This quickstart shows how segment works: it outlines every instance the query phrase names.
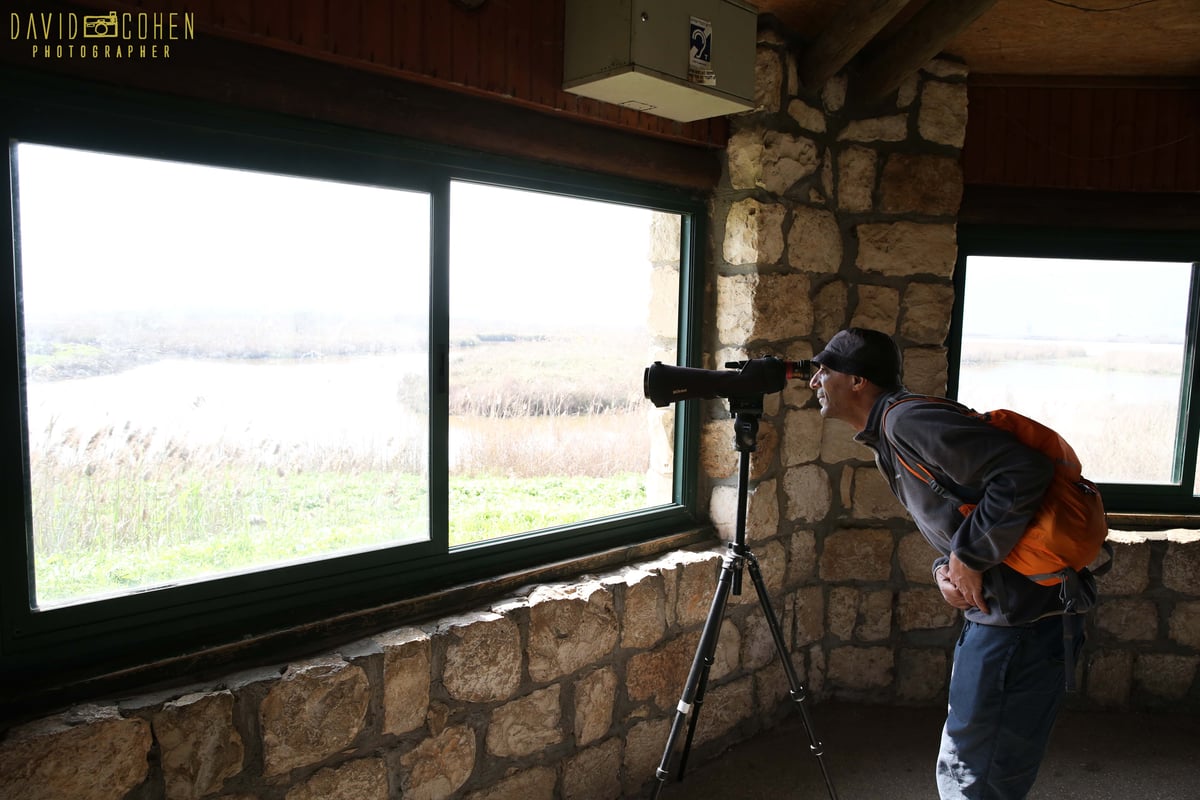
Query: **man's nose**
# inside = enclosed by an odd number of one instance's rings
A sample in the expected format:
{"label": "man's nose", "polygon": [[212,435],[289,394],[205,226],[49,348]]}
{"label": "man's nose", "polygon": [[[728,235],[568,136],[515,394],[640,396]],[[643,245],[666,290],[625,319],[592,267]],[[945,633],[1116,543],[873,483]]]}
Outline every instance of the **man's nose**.
{"label": "man's nose", "polygon": [[809,381],[809,387],[814,390],[818,388],[819,382],[819,370],[814,371]]}

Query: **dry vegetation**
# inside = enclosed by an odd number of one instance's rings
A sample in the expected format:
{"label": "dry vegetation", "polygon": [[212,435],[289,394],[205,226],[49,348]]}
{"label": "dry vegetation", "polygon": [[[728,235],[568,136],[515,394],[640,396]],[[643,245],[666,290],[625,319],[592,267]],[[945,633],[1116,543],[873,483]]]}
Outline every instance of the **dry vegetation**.
{"label": "dry vegetation", "polygon": [[[129,421],[86,430],[55,418],[32,434],[31,461],[38,598],[44,602],[158,583],[425,537],[428,517],[425,435],[316,446],[300,433],[288,439],[205,438]],[[595,341],[564,350],[562,341],[487,342],[455,349],[451,372],[451,543],[478,541],[635,509],[645,503],[642,476],[648,462],[639,350],[602,348],[598,357]],[[64,377],[117,369],[101,348],[87,344],[59,349],[61,361],[41,364],[42,375]],[[401,408],[419,408],[425,386],[407,379],[396,386]]]}

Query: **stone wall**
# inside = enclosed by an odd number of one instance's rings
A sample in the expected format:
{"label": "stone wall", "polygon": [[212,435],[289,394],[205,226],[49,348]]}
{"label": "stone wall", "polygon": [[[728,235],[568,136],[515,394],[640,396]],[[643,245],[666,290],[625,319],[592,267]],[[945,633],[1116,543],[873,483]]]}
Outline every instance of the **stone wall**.
{"label": "stone wall", "polygon": [[[467,613],[381,633],[334,652],[149,694],[81,705],[5,732],[0,745],[0,798],[295,800],[616,798],[638,794],[652,781],[706,619],[725,548],[716,544],[570,583],[532,586]],[[851,110],[842,77],[813,94],[798,89],[794,54],[768,32],[759,46],[759,112],[735,118],[724,182],[713,201],[709,366],[766,352],[801,359],[847,323],[870,325],[899,337],[910,387],[935,393],[944,389],[960,176],[958,160],[966,117],[965,69],[954,62],[936,61],[906,83],[887,107]],[[766,398],[749,485],[748,541],[759,560],[789,656],[807,690],[819,735],[824,700],[843,699],[903,706],[943,704],[958,619],[931,583],[929,549],[888,491],[870,457],[841,423],[823,424],[806,387],[792,386]],[[1093,618],[1076,705],[1140,709],[1200,710],[1200,543],[1179,532],[1160,536],[1119,534],[1117,566],[1101,583],[1105,596]],[[701,762],[789,713],[788,683],[753,587],[749,581],[725,610],[693,754]],[[725,407],[712,403],[701,447],[712,522],[723,538],[731,537],[737,512],[737,456]],[[651,417],[655,430],[669,431],[670,408]],[[659,447],[650,480],[670,449]],[[797,758],[808,758],[807,743],[797,743]]]}

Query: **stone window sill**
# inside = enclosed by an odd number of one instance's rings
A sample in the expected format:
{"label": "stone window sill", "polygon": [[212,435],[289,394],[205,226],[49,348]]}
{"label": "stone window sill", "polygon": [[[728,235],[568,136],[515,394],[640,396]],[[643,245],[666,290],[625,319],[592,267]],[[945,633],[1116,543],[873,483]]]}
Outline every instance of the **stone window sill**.
{"label": "stone window sill", "polygon": [[1123,544],[1134,544],[1149,541],[1166,541],[1176,543],[1189,543],[1200,542],[1200,516],[1186,515],[1153,515],[1109,514],[1110,540]]}

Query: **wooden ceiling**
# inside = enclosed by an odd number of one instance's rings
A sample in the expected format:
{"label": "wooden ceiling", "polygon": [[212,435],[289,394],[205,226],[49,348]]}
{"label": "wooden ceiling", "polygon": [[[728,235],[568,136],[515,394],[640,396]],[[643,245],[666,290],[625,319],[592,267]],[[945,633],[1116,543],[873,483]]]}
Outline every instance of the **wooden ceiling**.
{"label": "wooden ceiling", "polygon": [[884,91],[897,72],[909,71],[940,52],[963,58],[973,75],[1168,78],[1200,84],[1200,0],[748,0],[762,14],[774,15],[790,33],[811,44],[806,71],[814,79],[848,64]]}

